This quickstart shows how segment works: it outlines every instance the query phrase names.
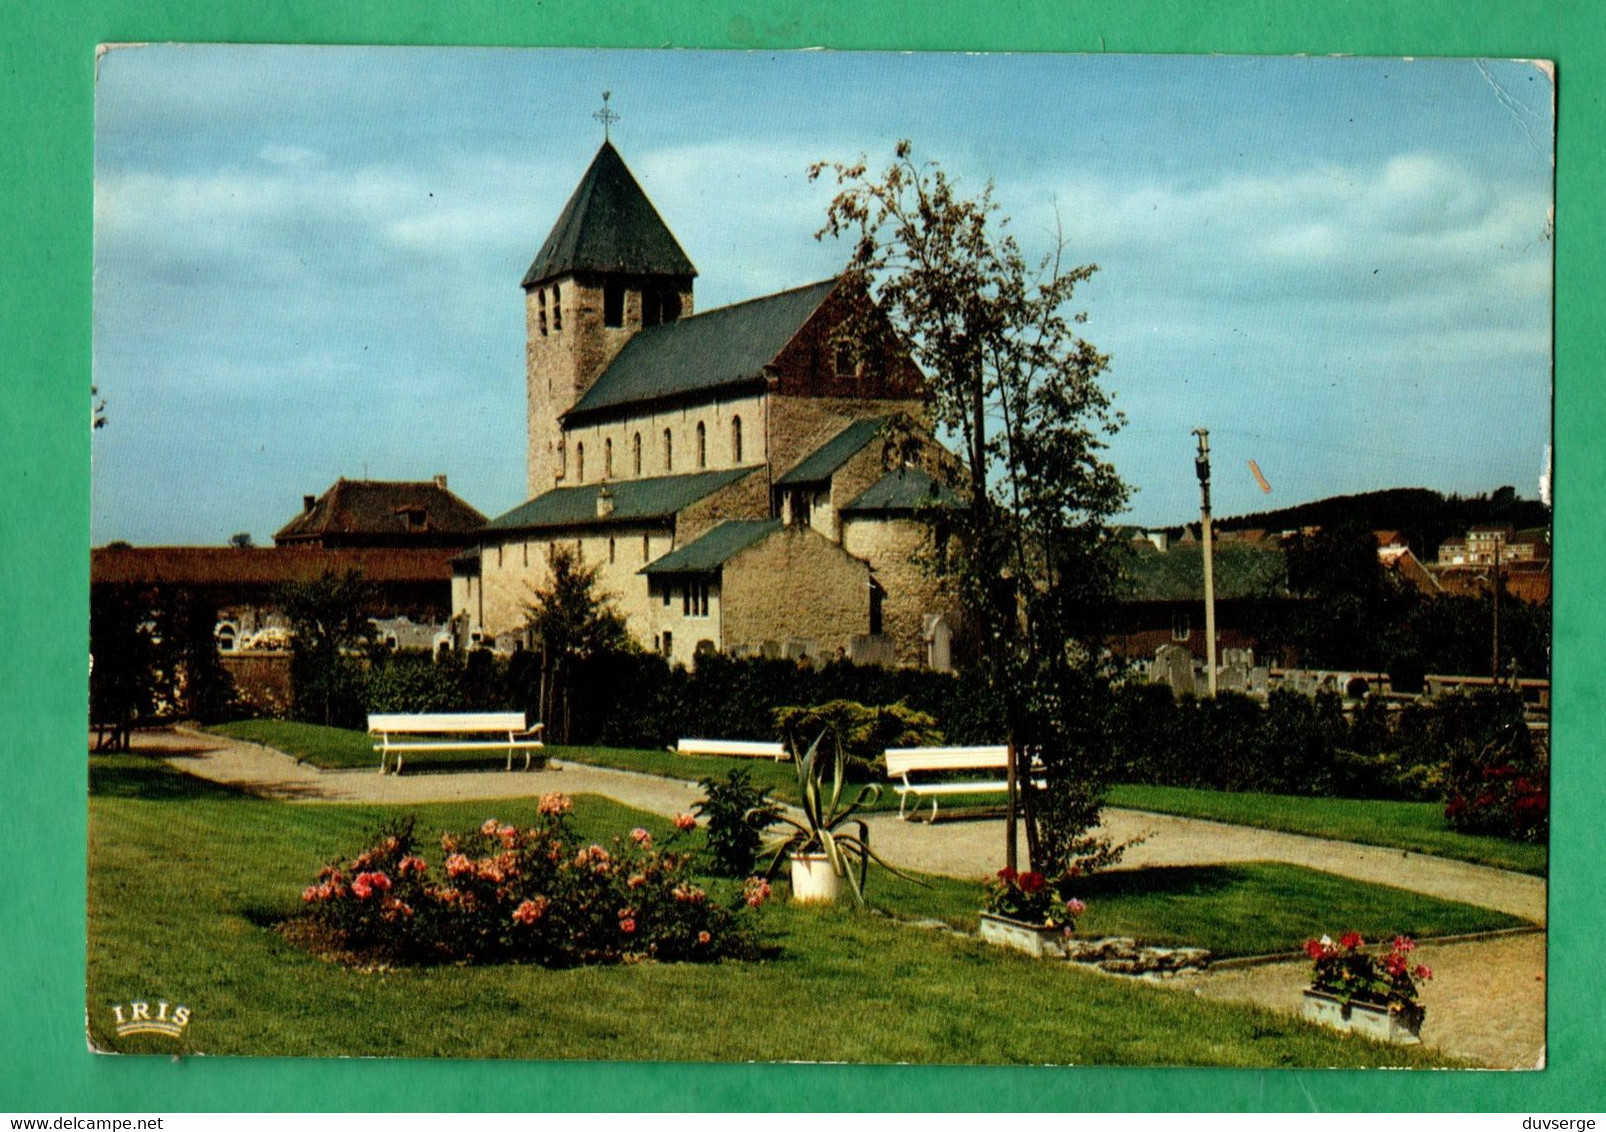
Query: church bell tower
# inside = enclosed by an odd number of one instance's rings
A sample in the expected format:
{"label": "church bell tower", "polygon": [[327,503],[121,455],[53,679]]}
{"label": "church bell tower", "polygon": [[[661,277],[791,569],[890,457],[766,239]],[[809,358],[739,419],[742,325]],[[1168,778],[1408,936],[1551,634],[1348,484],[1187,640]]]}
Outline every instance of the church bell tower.
{"label": "church bell tower", "polygon": [[[573,481],[559,418],[579,400],[636,332],[692,314],[694,267],[609,140],[605,140],[524,277],[527,323],[528,490],[531,497]],[[615,117],[605,104],[600,117],[606,127]]]}

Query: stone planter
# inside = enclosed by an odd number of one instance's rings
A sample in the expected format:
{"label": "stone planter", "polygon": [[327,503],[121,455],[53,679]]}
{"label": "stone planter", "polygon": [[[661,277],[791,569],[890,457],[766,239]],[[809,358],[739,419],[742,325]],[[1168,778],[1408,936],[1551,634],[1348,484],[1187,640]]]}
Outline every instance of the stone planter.
{"label": "stone planter", "polygon": [[792,891],[792,901],[798,903],[835,903],[838,898],[841,879],[832,867],[829,858],[823,853],[795,854],[790,857],[790,871]]}
{"label": "stone planter", "polygon": [[1008,947],[1038,958],[1064,958],[1066,954],[1065,946],[1066,932],[1062,925],[1048,926],[1027,923],[985,912],[980,914],[980,938],[996,946]]}
{"label": "stone planter", "polygon": [[1344,1031],[1356,1033],[1375,1040],[1397,1044],[1420,1044],[1419,1033],[1425,1011],[1420,1008],[1391,1010],[1386,1007],[1361,1003],[1344,1003],[1332,995],[1306,988],[1303,992],[1302,1014],[1306,1019]]}

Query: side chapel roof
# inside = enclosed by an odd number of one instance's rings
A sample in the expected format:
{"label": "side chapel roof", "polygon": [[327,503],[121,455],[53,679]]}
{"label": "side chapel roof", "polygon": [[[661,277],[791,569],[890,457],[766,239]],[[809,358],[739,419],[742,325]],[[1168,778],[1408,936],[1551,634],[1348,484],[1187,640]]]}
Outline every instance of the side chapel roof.
{"label": "side chapel roof", "polygon": [[[486,532],[583,527],[668,518],[701,499],[754,473],[756,465],[723,470],[555,488],[488,522]],[[612,497],[611,509],[599,507],[599,498],[605,487]]]}

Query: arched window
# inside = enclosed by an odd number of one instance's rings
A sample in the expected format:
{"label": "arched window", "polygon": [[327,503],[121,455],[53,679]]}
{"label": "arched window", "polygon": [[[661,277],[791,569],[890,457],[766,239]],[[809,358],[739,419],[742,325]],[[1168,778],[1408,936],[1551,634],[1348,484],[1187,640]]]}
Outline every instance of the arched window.
{"label": "arched window", "polygon": [[566,441],[561,437],[557,440],[557,477],[561,479],[567,477]]}
{"label": "arched window", "polygon": [[545,337],[548,333],[546,302],[546,295],[544,291],[537,291],[537,318],[539,334]]}
{"label": "arched window", "polygon": [[577,443],[576,450],[576,481],[583,484],[585,480],[585,456],[583,443]]}
{"label": "arched window", "polygon": [[611,438],[605,439],[604,454],[604,478],[607,479],[611,478],[613,474],[613,448]]}
{"label": "arched window", "polygon": [[616,538],[610,537],[608,541],[608,558],[610,565],[616,562]]}
{"label": "arched window", "polygon": [[562,328],[561,297],[560,287],[554,283],[552,291],[552,324],[555,332],[561,332]]}
{"label": "arched window", "polygon": [[706,429],[703,422],[699,421],[696,426],[696,465],[699,470],[707,467],[707,461]]}
{"label": "arched window", "polygon": [[742,443],[742,422],[740,416],[734,416],[731,422],[731,446],[733,463],[740,464],[743,458]]}
{"label": "arched window", "polygon": [[632,443],[633,453],[633,474],[639,477],[642,473],[642,449],[641,434],[638,432],[634,434]]}
{"label": "arched window", "polygon": [[642,537],[642,560],[645,564],[649,559],[650,551],[649,535],[645,534]]}
{"label": "arched window", "polygon": [[664,470],[668,472],[673,470],[672,434],[670,428],[664,428],[663,434]]}

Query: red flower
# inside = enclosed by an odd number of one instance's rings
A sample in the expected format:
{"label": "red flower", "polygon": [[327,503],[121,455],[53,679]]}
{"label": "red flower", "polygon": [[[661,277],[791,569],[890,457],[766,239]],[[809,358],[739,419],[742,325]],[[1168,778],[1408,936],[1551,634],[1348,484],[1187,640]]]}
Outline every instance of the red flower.
{"label": "red flower", "polygon": [[1014,884],[1018,876],[1017,870],[1012,867],[1006,866],[998,871],[997,878],[1007,884]]}
{"label": "red flower", "polygon": [[1325,950],[1321,942],[1315,939],[1309,939],[1304,946],[1304,950],[1311,959],[1319,959],[1323,957]]}
{"label": "red flower", "polygon": [[1035,871],[1018,874],[1018,885],[1023,893],[1035,893],[1043,890],[1046,885],[1046,880],[1043,874]]}
{"label": "red flower", "polygon": [[1363,945],[1365,941],[1359,933],[1351,931],[1342,935],[1339,941],[1341,946],[1347,949],[1354,949]]}

